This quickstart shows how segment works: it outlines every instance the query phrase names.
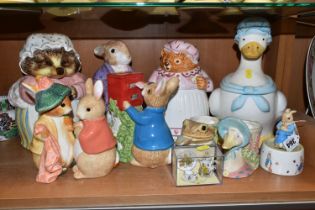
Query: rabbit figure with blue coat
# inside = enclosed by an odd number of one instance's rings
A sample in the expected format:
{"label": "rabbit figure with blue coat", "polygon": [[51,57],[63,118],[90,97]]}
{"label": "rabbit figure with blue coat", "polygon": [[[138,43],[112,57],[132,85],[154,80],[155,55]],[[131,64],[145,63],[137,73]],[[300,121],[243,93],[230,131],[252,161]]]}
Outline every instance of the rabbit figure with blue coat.
{"label": "rabbit figure with blue coat", "polygon": [[166,122],[164,117],[167,104],[170,98],[178,88],[179,84],[179,79],[175,77],[167,81],[163,80],[158,83],[151,83],[147,84],[140,82],[136,84],[139,88],[143,89],[142,94],[147,107],[141,112],[140,112],[133,107],[126,101],[124,101],[124,109],[135,123],[134,141],[133,142],[132,153],[134,157],[131,161],[131,164],[138,166],[153,168],[171,163],[171,152],[174,142],[171,132]]}

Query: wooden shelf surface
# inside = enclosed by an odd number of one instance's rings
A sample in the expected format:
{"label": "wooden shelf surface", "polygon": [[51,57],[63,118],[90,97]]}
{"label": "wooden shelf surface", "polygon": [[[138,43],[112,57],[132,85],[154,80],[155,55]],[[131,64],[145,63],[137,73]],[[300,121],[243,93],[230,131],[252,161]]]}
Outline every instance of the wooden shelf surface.
{"label": "wooden shelf surface", "polygon": [[[0,142],[0,208],[37,208],[80,207],[107,207],[149,205],[181,205],[208,204],[262,203],[285,202],[283,203],[298,202],[308,202],[315,203],[315,171],[313,157],[306,154],[306,162],[311,163],[306,165],[302,174],[298,176],[290,177],[284,177],[271,174],[259,168],[252,176],[241,179],[224,179],[223,184],[219,185],[184,187],[175,187],[169,166],[155,169],[151,169],[135,167],[127,164],[119,164],[108,176],[95,179],[74,180],[72,171],[68,169],[67,173],[59,177],[54,183],[48,184],[42,184],[34,182],[37,171],[32,162],[30,152],[22,148],[18,139],[13,139],[5,142]],[[308,121],[300,130],[301,138],[306,140],[304,147],[313,137],[309,134],[314,133],[315,123],[311,118],[305,117]]]}

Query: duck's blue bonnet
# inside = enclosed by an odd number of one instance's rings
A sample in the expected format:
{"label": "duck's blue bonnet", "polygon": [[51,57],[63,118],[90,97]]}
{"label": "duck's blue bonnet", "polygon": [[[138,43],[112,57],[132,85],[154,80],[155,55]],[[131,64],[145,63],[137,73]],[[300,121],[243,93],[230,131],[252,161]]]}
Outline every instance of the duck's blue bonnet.
{"label": "duck's blue bonnet", "polygon": [[231,117],[227,117],[225,118],[219,122],[218,127],[218,132],[222,139],[224,137],[228,131],[229,127],[232,127],[236,129],[241,133],[243,137],[243,141],[241,145],[239,145],[239,148],[242,147],[246,146],[249,143],[250,139],[250,131],[247,125],[241,120],[237,118]]}
{"label": "duck's blue bonnet", "polygon": [[257,34],[265,36],[266,42],[267,40],[267,45],[268,45],[272,42],[271,29],[269,22],[264,18],[256,17],[257,18],[250,17],[252,18],[247,18],[240,22],[237,27],[237,32],[235,36],[234,41],[238,44],[241,39],[241,37],[251,34]]}

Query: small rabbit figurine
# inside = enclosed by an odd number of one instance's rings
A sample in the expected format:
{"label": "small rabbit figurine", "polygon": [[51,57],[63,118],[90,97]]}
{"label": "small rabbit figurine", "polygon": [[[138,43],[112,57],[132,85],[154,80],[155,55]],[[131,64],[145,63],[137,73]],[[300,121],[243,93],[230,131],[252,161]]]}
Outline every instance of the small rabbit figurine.
{"label": "small rabbit figurine", "polygon": [[107,123],[105,116],[105,104],[102,99],[103,89],[102,81],[99,80],[95,83],[93,91],[93,82],[90,77],[86,82],[86,96],[81,98],[78,105],[77,114],[81,121],[75,123],[75,134],[78,139],[75,141],[74,153],[76,164],[73,168],[74,178],[78,179],[85,178],[93,178],[107,175],[111,171],[115,164],[116,158],[116,141],[113,136],[112,132]]}
{"label": "small rabbit figurine", "polygon": [[107,107],[109,103],[108,92],[108,88],[107,75],[111,73],[120,73],[133,72],[133,70],[130,65],[131,61],[131,56],[129,51],[128,48],[124,42],[120,41],[117,41],[111,40],[109,41],[108,41],[102,45],[98,46],[94,49],[94,53],[95,55],[104,59],[104,63],[96,72],[93,77],[94,83],[96,80],[100,80],[103,82],[104,92],[104,98],[106,106]]}
{"label": "small rabbit figurine", "polygon": [[297,127],[296,123],[306,122],[303,120],[294,120],[293,115],[297,111],[287,108],[282,115],[282,119],[276,125],[277,131],[274,139],[271,139],[264,142],[263,143],[261,150],[260,166],[265,170],[271,173],[284,176],[294,176],[302,173],[304,164],[304,147],[300,142],[300,138]]}
{"label": "small rabbit figurine", "polygon": [[70,96],[71,92],[70,88],[58,83],[53,83],[47,76],[39,79],[36,86],[30,85],[26,83],[21,84],[27,89],[29,94],[35,99],[35,110],[39,113],[39,117],[34,126],[33,139],[30,146],[30,149],[33,154],[33,159],[39,170],[36,180],[37,182],[50,183],[56,180],[59,174],[71,164],[73,160],[73,147],[75,139],[73,133],[73,123],[72,119],[69,115],[72,111]]}
{"label": "small rabbit figurine", "polygon": [[137,86],[142,89],[143,89],[142,94],[147,107],[141,112],[139,112],[126,101],[124,101],[124,109],[135,123],[134,145],[133,146],[132,151],[134,158],[130,163],[134,165],[154,168],[163,165],[171,163],[171,149],[174,142],[170,130],[165,121],[164,115],[167,104],[170,98],[178,88],[179,84],[179,80],[176,76],[167,81],[161,80],[158,84],[154,83],[145,84],[138,81]]}
{"label": "small rabbit figurine", "polygon": [[293,114],[297,112],[288,108],[287,108],[283,114],[282,116],[282,120],[277,124],[277,128],[275,140],[275,145],[280,148],[284,148],[283,146],[283,142],[291,135],[293,134],[298,135],[297,127],[293,118]]}

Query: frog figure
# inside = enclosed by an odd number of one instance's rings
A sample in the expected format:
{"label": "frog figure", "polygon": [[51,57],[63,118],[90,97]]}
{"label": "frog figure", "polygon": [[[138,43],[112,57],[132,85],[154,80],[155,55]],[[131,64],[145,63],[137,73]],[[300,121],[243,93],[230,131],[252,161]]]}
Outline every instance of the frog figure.
{"label": "frog figure", "polygon": [[197,122],[189,119],[187,119],[183,122],[182,134],[178,137],[176,141],[176,145],[198,145],[211,144],[216,137],[216,128],[213,126],[209,124]]}

